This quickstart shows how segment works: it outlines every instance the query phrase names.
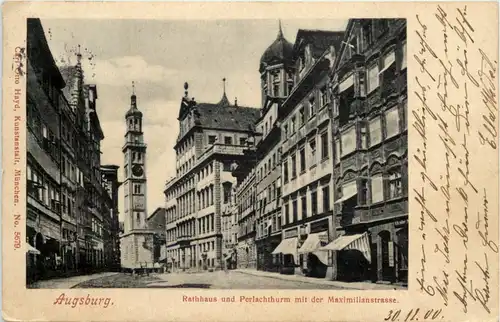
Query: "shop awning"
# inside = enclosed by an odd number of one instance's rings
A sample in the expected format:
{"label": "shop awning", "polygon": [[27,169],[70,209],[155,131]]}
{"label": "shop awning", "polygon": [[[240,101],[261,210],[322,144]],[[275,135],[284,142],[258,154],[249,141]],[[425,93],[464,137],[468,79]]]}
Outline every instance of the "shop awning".
{"label": "shop awning", "polygon": [[335,201],[335,204],[341,203],[355,196],[356,194],[357,196],[357,191],[349,191],[349,193],[348,193],[339,199],[340,200]]}
{"label": "shop awning", "polygon": [[298,251],[298,253],[313,253],[323,264],[328,265],[328,252],[318,251],[320,248],[328,243],[328,236],[327,232],[322,232],[318,233],[309,234],[307,238],[304,242]]}
{"label": "shop awning", "polygon": [[348,89],[352,86],[354,85],[354,76],[353,74],[339,84],[339,92],[342,92]]}
{"label": "shop awning", "polygon": [[[321,246],[326,245],[328,242],[328,236],[326,232],[320,232],[322,233],[317,233],[309,234],[307,238],[304,242],[303,244],[298,251],[299,255],[301,253],[308,253],[317,251]],[[322,244],[323,241],[323,245]]]}
{"label": "shop awning", "polygon": [[348,235],[341,236],[329,244],[325,246],[320,248],[319,250],[324,251],[336,251],[352,249],[361,251],[370,264],[371,262],[371,250],[367,232],[362,234]]}
{"label": "shop awning", "polygon": [[293,237],[295,238],[290,238],[282,240],[281,242],[272,253],[273,254],[280,254],[278,253],[295,255],[297,254],[297,249],[298,241],[297,237]]}
{"label": "shop awning", "polygon": [[39,250],[32,246],[28,243],[27,242],[26,246],[27,244],[26,249],[27,247],[26,252],[30,254],[40,255],[42,253]]}

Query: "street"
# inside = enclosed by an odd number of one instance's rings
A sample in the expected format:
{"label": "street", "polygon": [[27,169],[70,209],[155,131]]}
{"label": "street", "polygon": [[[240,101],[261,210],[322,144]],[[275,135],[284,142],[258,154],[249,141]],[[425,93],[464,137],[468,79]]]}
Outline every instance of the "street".
{"label": "street", "polygon": [[132,276],[131,274],[119,273],[115,273],[99,274],[62,279],[43,281],[38,282],[33,288],[144,288],[188,288],[211,289],[336,289],[336,286],[326,285],[317,285],[300,281],[291,281],[262,276],[256,276],[234,271],[215,271],[217,272],[158,274],[152,274],[149,276]]}
{"label": "street", "polygon": [[231,270],[226,272],[222,271],[194,273],[185,273],[181,272],[162,274],[153,273],[148,276],[142,276],[123,273],[104,273],[43,281],[39,281],[29,288],[67,289],[72,288],[187,288],[210,289],[394,289],[402,287],[395,285],[387,285],[362,282],[349,283],[336,281],[326,281],[326,280],[293,275],[281,275],[277,273],[263,272],[252,270]]}

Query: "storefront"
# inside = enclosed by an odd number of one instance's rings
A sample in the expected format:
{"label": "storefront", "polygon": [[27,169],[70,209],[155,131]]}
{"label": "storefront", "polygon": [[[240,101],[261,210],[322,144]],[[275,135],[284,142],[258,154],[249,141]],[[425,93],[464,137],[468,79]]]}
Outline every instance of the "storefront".
{"label": "storefront", "polygon": [[276,235],[270,235],[260,239],[256,240],[257,250],[257,268],[258,270],[274,272],[278,272],[280,267],[280,254],[273,254],[273,251],[278,247],[281,242],[281,234]]}
{"label": "storefront", "polygon": [[367,232],[360,234],[349,234],[341,236],[327,245],[321,248],[322,251],[337,251],[337,280],[350,281],[356,281],[365,280],[369,278],[370,265],[372,262],[370,243],[369,236]]}
{"label": "storefront", "polygon": [[295,268],[299,266],[298,257],[298,233],[296,228],[284,231],[284,238],[276,248],[272,252],[272,254],[281,255],[280,262],[280,274],[295,274]]}
{"label": "storefront", "polygon": [[407,215],[403,215],[398,218],[394,218],[392,221],[377,224],[367,228],[371,234],[372,270],[371,279],[375,281],[401,282],[406,283],[408,278],[408,222]]}
{"label": "storefront", "polygon": [[327,218],[315,222],[311,222],[308,227],[304,224],[300,229],[300,247],[298,251],[299,257],[299,261],[301,264],[301,273],[307,276],[312,277],[324,278],[326,276],[329,263],[329,253],[325,251],[320,251],[320,248],[328,244],[329,236],[328,232],[329,222]]}

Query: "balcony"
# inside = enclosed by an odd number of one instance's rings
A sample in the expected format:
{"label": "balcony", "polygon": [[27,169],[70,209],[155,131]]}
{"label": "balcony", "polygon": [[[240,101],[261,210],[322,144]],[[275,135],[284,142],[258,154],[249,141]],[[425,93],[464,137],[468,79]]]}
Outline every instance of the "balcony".
{"label": "balcony", "polygon": [[184,247],[189,246],[191,241],[192,237],[191,235],[182,235],[177,237],[177,243],[182,247]]}
{"label": "balcony", "polygon": [[363,209],[356,210],[356,217],[360,218],[360,223],[365,223],[382,220],[400,217],[408,214],[408,198],[404,196],[397,198],[376,204],[370,206],[370,209],[363,210]]}
{"label": "balcony", "polygon": [[365,150],[357,150],[353,153],[341,158],[341,161],[342,169],[344,173],[349,170],[356,171],[360,169],[365,165],[367,165],[369,161],[368,156]]}
{"label": "balcony", "polygon": [[219,143],[215,143],[211,146],[201,154],[199,158],[197,163],[201,163],[205,160],[209,158],[211,156],[216,154],[231,155],[235,155],[242,156],[244,155],[244,151],[248,149],[248,147],[243,145],[228,145]]}

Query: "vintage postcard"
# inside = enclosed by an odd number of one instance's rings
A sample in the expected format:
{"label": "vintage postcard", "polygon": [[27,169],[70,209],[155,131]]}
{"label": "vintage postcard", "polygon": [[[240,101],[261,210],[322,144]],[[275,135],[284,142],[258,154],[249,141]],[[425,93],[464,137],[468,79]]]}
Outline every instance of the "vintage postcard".
{"label": "vintage postcard", "polygon": [[9,2],[4,5],[2,165],[3,319],[9,321],[498,321],[498,212],[498,4],[493,2],[390,3],[386,2],[275,3],[131,2]]}

